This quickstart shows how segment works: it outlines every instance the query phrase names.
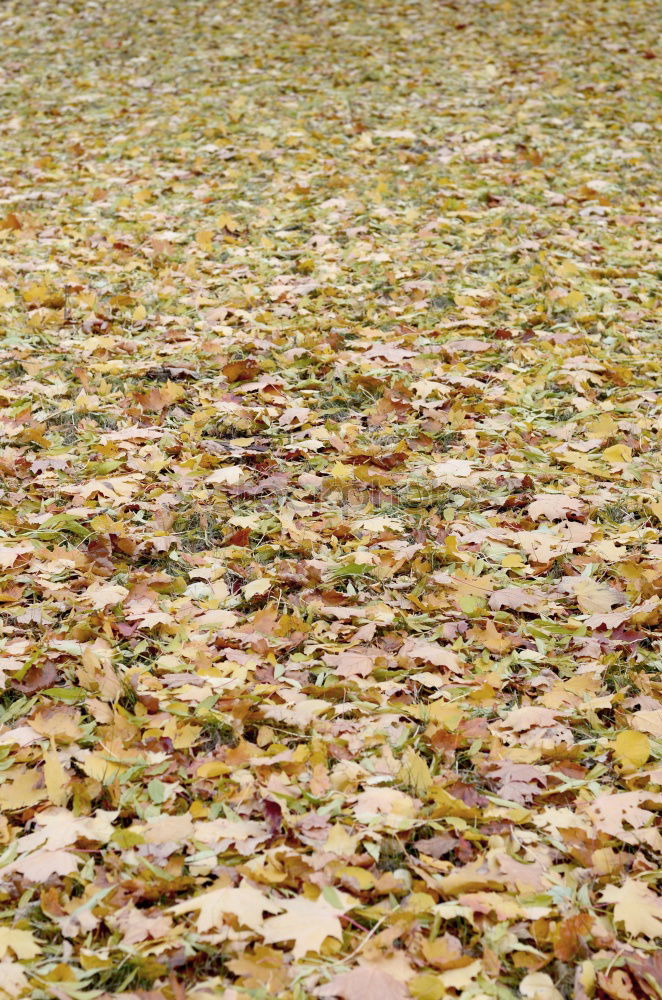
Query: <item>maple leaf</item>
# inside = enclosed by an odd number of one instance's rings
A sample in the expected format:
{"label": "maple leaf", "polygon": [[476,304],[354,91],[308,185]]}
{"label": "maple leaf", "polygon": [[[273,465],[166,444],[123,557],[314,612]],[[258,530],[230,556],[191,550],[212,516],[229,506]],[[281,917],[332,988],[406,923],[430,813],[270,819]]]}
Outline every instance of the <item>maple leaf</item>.
{"label": "maple leaf", "polygon": [[[528,745],[556,745],[564,743],[572,745],[573,737],[570,729],[558,721],[559,712],[545,707],[536,705],[518,708],[506,713],[502,722],[496,724],[499,730],[503,730],[505,740],[510,744],[518,742]],[[514,735],[508,735],[508,730],[512,731]]]}
{"label": "maple leaf", "polygon": [[226,466],[216,470],[207,477],[205,481],[208,484],[224,484],[233,485],[241,482],[246,478],[247,474],[246,470],[241,466]]}
{"label": "maple leaf", "polygon": [[[10,950],[17,959],[24,960],[30,959],[41,953],[42,949],[40,945],[35,941],[33,933],[30,931],[12,927],[0,927],[0,958],[4,958]],[[1,989],[3,984],[0,984]]]}
{"label": "maple leaf", "polygon": [[567,584],[569,591],[573,593],[581,610],[586,613],[607,612],[614,606],[625,602],[625,597],[616,589],[588,578],[580,577],[570,578]]}
{"label": "maple leaf", "polygon": [[81,863],[80,859],[76,855],[64,850],[37,850],[18,859],[11,863],[5,870],[19,873],[29,882],[45,882],[53,875],[63,876],[72,874],[77,871]]}
{"label": "maple leaf", "polygon": [[603,902],[614,904],[614,920],[618,923],[623,923],[628,934],[635,937],[643,935],[649,938],[656,938],[662,936],[662,899],[658,896],[643,882],[629,877],[621,886],[608,885],[601,894]]}
{"label": "maple leaf", "polygon": [[20,996],[22,992],[28,988],[29,982],[22,965],[10,959],[2,959],[0,962],[0,990],[8,997],[15,997]]}
{"label": "maple leaf", "polygon": [[228,968],[237,976],[242,977],[242,986],[248,989],[266,989],[270,997],[280,994],[286,987],[288,981],[287,968],[283,963],[283,955],[281,951],[264,946],[256,945],[252,950],[243,952],[240,957],[228,963]]}
{"label": "maple leaf", "polygon": [[145,409],[153,411],[161,411],[170,406],[175,402],[185,396],[185,388],[172,382],[167,382],[163,387],[150,389],[147,393],[138,393],[135,398]]}
{"label": "maple leaf", "polygon": [[656,817],[649,807],[662,808],[662,795],[641,791],[606,793],[598,796],[590,803],[584,804],[581,810],[598,829],[629,844],[648,843],[651,847],[662,849],[662,838],[657,830],[650,827]]}
{"label": "maple leaf", "polygon": [[491,349],[490,343],[476,338],[461,338],[454,341],[447,341],[444,345],[444,350],[451,352],[456,351],[466,351],[474,353],[482,353]]}
{"label": "maple leaf", "polygon": [[260,596],[268,592],[271,587],[271,581],[267,579],[259,579],[250,582],[241,589],[247,601],[256,596]]}
{"label": "maple leaf", "polygon": [[548,974],[540,972],[527,974],[520,983],[519,989],[521,996],[529,1000],[563,1000],[562,995],[556,988],[552,979]]}
{"label": "maple leaf", "polygon": [[393,530],[400,531],[402,527],[401,523],[396,519],[392,517],[377,516],[358,520],[354,523],[357,527],[365,531],[378,534],[388,530]]}
{"label": "maple leaf", "polygon": [[145,940],[159,940],[169,935],[173,927],[171,918],[166,913],[148,913],[129,905],[117,911],[109,918],[111,922],[123,935],[122,944],[127,947],[131,947]]}
{"label": "maple leaf", "polygon": [[662,951],[659,950],[648,956],[642,958],[638,955],[628,956],[627,961],[628,968],[645,992],[652,991],[649,995],[659,997],[661,993],[660,986],[662,982]]}
{"label": "maple leaf", "polygon": [[437,483],[444,483],[451,486],[461,484],[470,477],[473,470],[471,462],[461,459],[450,459],[444,462],[436,463],[430,466],[430,470]]}
{"label": "maple leaf", "polygon": [[113,823],[118,814],[114,811],[98,810],[94,816],[77,816],[66,808],[51,808],[40,812],[36,818],[37,829],[19,838],[18,847],[21,854],[42,847],[49,851],[55,851],[73,844],[79,839],[101,843],[108,843],[114,832]]}
{"label": "maple leaf", "polygon": [[514,610],[537,611],[546,603],[546,597],[541,591],[510,586],[496,591],[489,598],[489,605],[492,610],[500,610],[504,608],[509,608]]}
{"label": "maple leaf", "polygon": [[62,805],[66,803],[69,797],[68,782],[68,776],[56,752],[52,751],[44,756],[44,778],[49,798],[52,803],[56,805]]}
{"label": "maple leaf", "polygon": [[584,940],[590,933],[593,926],[593,917],[587,913],[578,913],[564,919],[558,927],[554,937],[554,952],[557,958],[567,962],[573,959],[582,949]]}
{"label": "maple leaf", "polygon": [[62,744],[70,744],[81,738],[83,731],[80,724],[80,714],[76,710],[66,706],[40,709],[31,720],[31,726],[38,733]]}
{"label": "maple leaf", "polygon": [[362,821],[382,825],[386,829],[408,829],[413,825],[417,801],[399,790],[390,788],[373,788],[359,794],[356,799],[355,813]]}
{"label": "maple leaf", "polygon": [[330,982],[319,989],[320,996],[340,998],[338,1000],[407,1000],[408,992],[404,985],[392,976],[373,967],[367,966],[360,966],[352,971],[335,976]]}
{"label": "maple leaf", "polygon": [[402,766],[398,776],[418,795],[424,795],[432,783],[432,776],[429,768],[425,760],[410,747],[408,747],[402,757]]}
{"label": "maple leaf", "polygon": [[647,762],[650,754],[650,742],[645,733],[635,730],[630,730],[619,733],[614,742],[614,752],[621,765],[633,771],[637,770]]}
{"label": "maple leaf", "polygon": [[236,917],[239,922],[255,931],[262,931],[265,924],[263,913],[274,913],[283,908],[278,902],[270,899],[258,890],[247,884],[242,884],[238,888],[224,886],[171,906],[169,912],[178,915],[198,910],[197,926],[198,932],[203,933],[221,925],[224,914]]}
{"label": "maple leaf", "polygon": [[453,850],[457,845],[456,838],[450,834],[442,834],[434,837],[418,839],[415,843],[416,849],[425,854],[437,859],[441,858]]}
{"label": "maple leaf", "polygon": [[580,499],[560,493],[538,494],[527,508],[532,519],[537,520],[542,516],[550,520],[559,520],[566,519],[568,514],[581,514],[585,508],[585,504]]}
{"label": "maple leaf", "polygon": [[10,771],[9,779],[0,786],[0,808],[9,811],[23,809],[47,798],[48,793],[46,788],[42,785],[41,778],[38,772],[23,769],[13,776]]}
{"label": "maple leaf", "polygon": [[621,611],[613,611],[605,613],[596,613],[587,618],[585,623],[588,628],[595,628],[604,627],[613,629],[617,628],[625,622],[636,616],[644,616],[659,609],[660,601],[659,597],[652,597],[638,605],[634,605]]}
{"label": "maple leaf", "polygon": [[543,564],[550,562],[554,558],[567,554],[584,545],[591,539],[593,532],[593,527],[570,522],[565,522],[561,524],[555,525],[553,529],[545,527],[534,531],[521,531],[516,534],[516,542],[532,562]]}
{"label": "maple leaf", "polygon": [[301,897],[281,901],[281,907],[285,912],[278,916],[268,918],[264,923],[262,935],[266,944],[291,940],[295,943],[292,950],[293,958],[301,958],[309,951],[318,951],[327,936],[342,940],[342,926],[339,919],[344,910],[335,908],[323,899],[313,901]]}
{"label": "maple leaf", "polygon": [[453,650],[442,647],[439,643],[410,637],[402,646],[398,656],[405,661],[414,661],[419,660],[437,666],[444,666],[458,673],[461,669],[459,658]]}
{"label": "maple leaf", "polygon": [[491,770],[490,777],[497,782],[501,797],[524,804],[533,800],[539,792],[547,786],[547,775],[541,767],[527,764],[521,764],[511,761],[503,761]]}
{"label": "maple leaf", "polygon": [[642,732],[647,733],[655,737],[662,738],[662,708],[657,709],[644,709],[633,714],[632,719],[633,728]]}
{"label": "maple leaf", "polygon": [[[231,844],[239,854],[250,855],[254,853],[257,846],[269,839],[269,832],[263,823],[244,820],[229,820],[220,818],[215,820],[196,823],[188,836],[194,836],[197,841],[210,846],[217,850],[226,850]],[[163,837],[163,824],[161,820],[148,827],[145,837]],[[188,819],[188,816],[176,817],[166,817],[167,821]],[[181,839],[181,834],[168,837],[175,841]]]}
{"label": "maple leaf", "polygon": [[349,650],[335,654],[325,654],[323,658],[325,663],[332,667],[337,675],[345,678],[360,677],[367,677],[373,670],[375,665],[375,661],[373,657],[364,652]]}
{"label": "maple leaf", "polygon": [[86,590],[82,596],[85,602],[90,604],[96,610],[102,610],[108,606],[122,603],[124,599],[129,593],[128,589],[120,585],[94,583]]}
{"label": "maple leaf", "polygon": [[488,621],[484,629],[474,626],[469,632],[469,636],[489,650],[493,652],[500,653],[507,652],[511,647],[511,640],[506,636],[501,635],[492,621]]}
{"label": "maple leaf", "polygon": [[0,545],[0,568],[6,569],[12,566],[21,555],[33,552],[33,546],[29,541],[12,545]]}

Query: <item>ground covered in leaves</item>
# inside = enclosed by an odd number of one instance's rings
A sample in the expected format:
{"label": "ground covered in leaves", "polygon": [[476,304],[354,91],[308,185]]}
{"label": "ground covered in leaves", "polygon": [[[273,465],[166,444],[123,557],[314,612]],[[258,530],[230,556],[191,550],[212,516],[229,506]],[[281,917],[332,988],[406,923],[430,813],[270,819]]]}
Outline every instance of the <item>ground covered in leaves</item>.
{"label": "ground covered in leaves", "polygon": [[658,893],[662,796],[660,398],[655,316],[655,4],[636,0],[502,2],[225,0],[38,0],[3,3],[0,212],[1,406],[0,997],[54,998],[436,1000],[448,998],[645,1000],[662,996],[662,899]]}

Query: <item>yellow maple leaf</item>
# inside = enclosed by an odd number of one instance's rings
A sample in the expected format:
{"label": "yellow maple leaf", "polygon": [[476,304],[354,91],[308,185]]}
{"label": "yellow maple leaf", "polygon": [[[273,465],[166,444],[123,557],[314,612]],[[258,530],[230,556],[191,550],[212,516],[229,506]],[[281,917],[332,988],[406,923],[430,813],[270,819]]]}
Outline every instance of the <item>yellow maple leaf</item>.
{"label": "yellow maple leaf", "polygon": [[662,899],[658,896],[643,882],[629,877],[622,886],[608,885],[602,893],[602,901],[614,904],[614,919],[616,923],[622,923],[627,933],[635,938],[642,935],[652,939],[662,935]]}
{"label": "yellow maple leaf", "polygon": [[350,465],[343,464],[342,462],[335,462],[328,470],[330,475],[336,480],[347,481],[354,478],[355,474],[354,468]]}
{"label": "yellow maple leaf", "polygon": [[435,701],[429,707],[429,718],[431,722],[439,724],[449,731],[455,731],[463,717],[464,712],[462,708],[455,704],[441,701]]}
{"label": "yellow maple leaf", "polygon": [[587,431],[591,436],[600,437],[607,437],[615,434],[618,430],[618,426],[613,416],[609,413],[602,413],[598,418],[590,423],[587,427]]}
{"label": "yellow maple leaf", "polygon": [[200,230],[196,232],[195,237],[196,242],[201,249],[206,253],[211,253],[213,248],[212,244],[213,234],[212,230]]}
{"label": "yellow maple leaf", "polygon": [[68,786],[69,780],[57,754],[54,750],[45,754],[44,777],[48,796],[53,805],[60,806],[65,804],[69,796]]}
{"label": "yellow maple leaf", "polygon": [[623,601],[623,597],[613,588],[592,579],[580,577],[573,585],[573,591],[580,609],[587,614],[605,612],[609,612],[617,604]]}
{"label": "yellow maple leaf", "polygon": [[200,933],[222,926],[224,915],[233,916],[243,925],[261,933],[265,923],[263,916],[264,912],[274,913],[283,908],[278,902],[270,899],[261,892],[247,884],[243,884],[237,887],[223,886],[172,906],[169,911],[176,915],[198,910],[197,929]]}
{"label": "yellow maple leaf", "polygon": [[632,451],[628,446],[622,443],[618,443],[609,447],[602,452],[602,458],[610,464],[618,465],[632,461]]}
{"label": "yellow maple leaf", "polygon": [[0,927],[0,959],[4,957],[10,949],[18,960],[29,960],[40,954],[42,950],[35,940],[32,932],[30,931],[12,927]]}
{"label": "yellow maple leaf", "polygon": [[39,771],[26,769],[0,786],[0,809],[9,811],[27,808],[48,797],[47,789],[42,786],[42,777]]}
{"label": "yellow maple leaf", "polygon": [[266,578],[260,578],[247,584],[242,588],[242,592],[245,598],[249,600],[254,597],[265,594],[271,588],[271,581]]}
{"label": "yellow maple leaf", "polygon": [[446,994],[446,990],[445,986],[439,977],[432,973],[423,973],[416,976],[409,984],[409,991],[416,1000],[441,1000]]}
{"label": "yellow maple leaf", "polygon": [[574,289],[558,299],[559,304],[565,308],[574,309],[585,303],[585,296],[579,289]]}
{"label": "yellow maple leaf", "polygon": [[648,737],[645,733],[634,730],[627,730],[618,734],[613,744],[615,756],[625,771],[636,771],[646,763],[650,754],[650,743]]}
{"label": "yellow maple leaf", "polygon": [[331,937],[342,940],[342,927],[339,919],[344,910],[333,907],[323,898],[314,901],[300,897],[282,901],[283,914],[270,918],[264,922],[263,936],[265,943],[272,943],[291,940],[295,943],[292,952],[294,958],[301,958],[309,951],[318,952],[325,939]]}

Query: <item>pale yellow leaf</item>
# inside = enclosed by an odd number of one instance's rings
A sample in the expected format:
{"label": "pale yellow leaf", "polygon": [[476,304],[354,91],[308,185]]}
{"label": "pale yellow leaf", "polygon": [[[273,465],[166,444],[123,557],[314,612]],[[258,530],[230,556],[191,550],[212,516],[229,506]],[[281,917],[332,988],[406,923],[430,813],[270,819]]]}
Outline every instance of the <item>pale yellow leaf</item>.
{"label": "pale yellow leaf", "polygon": [[35,940],[32,931],[9,927],[0,927],[0,957],[4,958],[10,950],[18,960],[29,960],[40,954],[42,950],[39,944]]}
{"label": "pale yellow leaf", "polygon": [[285,913],[265,920],[263,934],[265,943],[272,943],[292,940],[294,943],[292,953],[294,958],[301,958],[309,951],[318,952],[326,937],[342,938],[342,926],[339,918],[344,911],[331,906],[325,899],[321,898],[315,901],[299,897],[281,901]]}
{"label": "pale yellow leaf", "polygon": [[261,578],[250,582],[242,588],[242,592],[245,598],[248,600],[254,597],[267,593],[271,586],[271,581],[265,578]]}
{"label": "pale yellow leaf", "polygon": [[0,786],[0,809],[10,811],[28,808],[48,797],[47,789],[42,785],[42,776],[39,771],[27,769],[12,777]]}
{"label": "pale yellow leaf", "polygon": [[51,802],[57,806],[64,805],[67,801],[69,794],[68,786],[69,780],[56,751],[49,751],[44,756],[44,777],[47,791]]}
{"label": "pale yellow leaf", "polygon": [[96,610],[102,610],[109,606],[121,604],[129,593],[128,589],[120,585],[105,583],[107,584],[94,583],[82,594],[82,600]]}
{"label": "pale yellow leaf", "polygon": [[202,933],[221,926],[225,915],[235,916],[239,923],[261,933],[265,924],[263,912],[274,913],[283,908],[278,902],[270,899],[258,890],[245,883],[237,887],[223,887],[209,891],[193,898],[177,904],[170,908],[171,913],[178,915],[198,910],[197,931]]}
{"label": "pale yellow leaf", "polygon": [[662,936],[662,900],[645,882],[632,878],[627,878],[622,886],[609,885],[602,891],[602,901],[614,904],[614,922],[623,924],[627,933],[635,938],[642,935],[652,939]]}
{"label": "pale yellow leaf", "polygon": [[402,759],[402,765],[398,776],[400,781],[407,785],[418,795],[423,795],[431,785],[432,777],[429,768],[425,760],[410,747],[405,750]]}
{"label": "pale yellow leaf", "polygon": [[246,476],[246,472],[244,468],[237,465],[226,466],[216,470],[207,477],[205,482],[211,485],[215,484],[232,485],[240,483]]}

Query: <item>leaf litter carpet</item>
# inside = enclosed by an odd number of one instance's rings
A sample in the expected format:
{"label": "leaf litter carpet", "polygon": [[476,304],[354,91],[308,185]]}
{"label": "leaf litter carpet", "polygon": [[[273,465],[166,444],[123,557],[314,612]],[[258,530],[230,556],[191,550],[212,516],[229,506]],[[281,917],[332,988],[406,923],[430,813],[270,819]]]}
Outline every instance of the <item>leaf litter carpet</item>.
{"label": "leaf litter carpet", "polygon": [[657,17],[652,1],[534,2],[119,0],[5,2],[0,10],[3,37],[0,188],[1,428],[0,998],[285,999],[660,1000],[662,979],[659,812],[662,807],[660,361],[655,295]]}

